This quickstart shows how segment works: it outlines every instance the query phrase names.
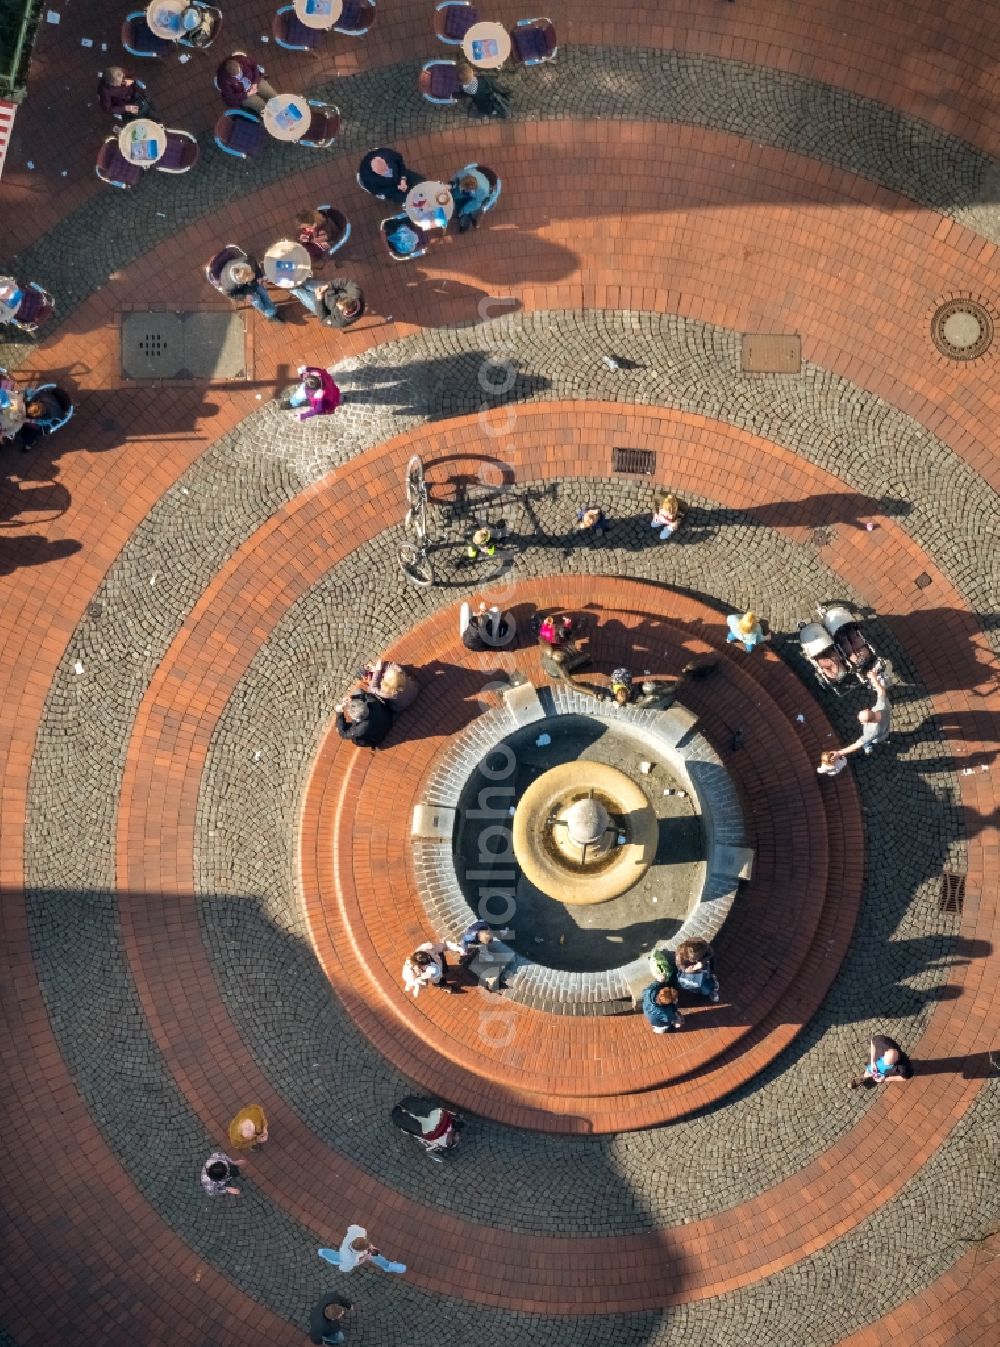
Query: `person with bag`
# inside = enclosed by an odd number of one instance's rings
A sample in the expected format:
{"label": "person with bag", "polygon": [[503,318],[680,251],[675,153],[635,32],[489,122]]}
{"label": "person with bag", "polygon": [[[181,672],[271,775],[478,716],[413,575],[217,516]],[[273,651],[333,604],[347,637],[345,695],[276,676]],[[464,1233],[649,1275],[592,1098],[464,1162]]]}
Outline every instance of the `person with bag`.
{"label": "person with bag", "polygon": [[683,942],[676,951],[677,984],[680,989],[697,993],[715,1004],[719,1001],[719,984],[714,972],[714,954],[708,942],[702,939],[695,938]]}

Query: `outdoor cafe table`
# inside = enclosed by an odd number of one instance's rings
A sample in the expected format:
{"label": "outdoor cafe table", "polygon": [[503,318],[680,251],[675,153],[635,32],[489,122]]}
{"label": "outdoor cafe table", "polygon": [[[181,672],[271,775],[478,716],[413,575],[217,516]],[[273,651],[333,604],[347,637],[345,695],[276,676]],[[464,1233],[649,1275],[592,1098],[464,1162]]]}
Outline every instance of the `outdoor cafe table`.
{"label": "outdoor cafe table", "polygon": [[146,19],[150,29],[157,37],[170,41],[175,41],[184,36],[184,29],[182,25],[182,16],[189,6],[188,0],[151,0],[146,11]]}
{"label": "outdoor cafe table", "polygon": [[420,229],[446,228],[454,212],[454,199],[450,188],[442,182],[431,180],[418,183],[408,192],[404,205],[405,214]]}
{"label": "outdoor cafe table", "polygon": [[330,30],[339,19],[343,11],[343,0],[295,0],[294,9],[296,16],[305,27],[321,30]]}
{"label": "outdoor cafe table", "polygon": [[474,24],[467,32],[463,40],[463,50],[466,57],[473,65],[483,69],[498,69],[505,63],[511,53],[511,39],[505,28],[499,23],[486,21]]}
{"label": "outdoor cafe table", "polygon": [[0,439],[10,438],[21,428],[25,419],[25,402],[23,392],[15,386],[11,380],[5,376],[0,378]]}
{"label": "outdoor cafe table", "polygon": [[270,247],[264,255],[262,262],[265,275],[268,281],[279,288],[290,289],[301,284],[311,276],[312,272],[311,258],[308,252],[301,244],[288,240],[281,240]]}
{"label": "outdoor cafe table", "polygon": [[120,130],[118,138],[120,151],[126,160],[141,167],[146,168],[156,163],[163,155],[166,149],[166,130],[161,124],[146,118],[139,118],[129,123]]}
{"label": "outdoor cafe table", "polygon": [[312,109],[304,97],[292,94],[281,94],[269,99],[265,105],[263,113],[263,123],[268,132],[276,139],[289,142],[298,141],[305,135],[311,125]]}

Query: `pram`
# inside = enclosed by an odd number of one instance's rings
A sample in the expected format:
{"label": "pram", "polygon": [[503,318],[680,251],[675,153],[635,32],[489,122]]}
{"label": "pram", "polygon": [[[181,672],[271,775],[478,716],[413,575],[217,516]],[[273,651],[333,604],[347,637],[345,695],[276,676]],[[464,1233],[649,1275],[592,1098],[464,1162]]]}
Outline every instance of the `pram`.
{"label": "pram", "polygon": [[843,604],[818,605],[817,612],[819,621],[801,624],[799,630],[800,643],[804,654],[812,666],[821,685],[838,693],[842,693],[853,678],[865,684],[873,673],[886,688],[891,684],[891,664],[879,655],[862,631],[859,619]]}
{"label": "pram", "polygon": [[406,1097],[393,1107],[390,1117],[395,1126],[416,1138],[433,1161],[442,1162],[446,1152],[458,1144],[464,1121],[459,1115],[438,1101],[422,1097]]}

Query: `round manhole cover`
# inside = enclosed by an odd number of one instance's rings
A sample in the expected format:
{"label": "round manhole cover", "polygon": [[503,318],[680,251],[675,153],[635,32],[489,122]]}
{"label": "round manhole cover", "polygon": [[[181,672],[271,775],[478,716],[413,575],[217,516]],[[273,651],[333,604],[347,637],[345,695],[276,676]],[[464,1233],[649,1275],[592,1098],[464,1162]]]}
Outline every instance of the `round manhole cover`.
{"label": "round manhole cover", "polygon": [[951,359],[964,361],[974,359],[984,354],[991,344],[994,330],[993,317],[984,305],[972,299],[961,298],[951,300],[944,304],[935,312],[931,325],[932,337],[939,351]]}

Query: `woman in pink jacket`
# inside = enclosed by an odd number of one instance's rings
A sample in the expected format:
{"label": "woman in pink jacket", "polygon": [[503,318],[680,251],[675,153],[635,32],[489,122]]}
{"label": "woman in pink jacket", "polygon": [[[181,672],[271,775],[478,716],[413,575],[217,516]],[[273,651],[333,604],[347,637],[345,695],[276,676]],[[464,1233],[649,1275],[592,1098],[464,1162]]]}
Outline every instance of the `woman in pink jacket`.
{"label": "woman in pink jacket", "polygon": [[332,414],[341,402],[341,392],[331,375],[326,369],[319,367],[299,367],[297,372],[301,377],[301,384],[289,394],[284,404],[288,408],[302,408],[298,414],[298,420],[303,421],[317,415]]}

